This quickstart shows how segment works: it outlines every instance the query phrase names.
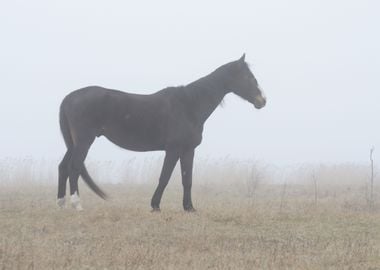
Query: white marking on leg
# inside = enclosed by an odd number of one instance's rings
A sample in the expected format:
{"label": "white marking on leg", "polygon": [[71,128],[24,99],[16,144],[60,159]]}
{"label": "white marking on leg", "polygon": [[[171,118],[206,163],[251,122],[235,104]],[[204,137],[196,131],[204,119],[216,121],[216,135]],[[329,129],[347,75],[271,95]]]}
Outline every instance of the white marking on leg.
{"label": "white marking on leg", "polygon": [[61,209],[65,208],[65,197],[61,197],[63,198],[58,198],[56,202],[57,206]]}
{"label": "white marking on leg", "polygon": [[71,203],[72,207],[78,211],[82,211],[83,209],[82,205],[81,207],[80,199],[78,195],[78,192],[75,192],[75,193],[71,195]]}

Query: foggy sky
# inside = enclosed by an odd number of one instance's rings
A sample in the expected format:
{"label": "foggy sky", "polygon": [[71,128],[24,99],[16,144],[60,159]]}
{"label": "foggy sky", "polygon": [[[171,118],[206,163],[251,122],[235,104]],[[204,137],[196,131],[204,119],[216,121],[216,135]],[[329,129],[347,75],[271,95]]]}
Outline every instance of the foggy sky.
{"label": "foggy sky", "polygon": [[[74,90],[89,85],[95,85],[137,93],[152,93],[165,87],[187,84],[211,72],[219,66],[237,59],[244,53],[251,68],[267,97],[267,106],[259,112],[250,104],[231,94],[225,98],[225,107],[219,107],[206,123],[203,142],[197,149],[197,156],[252,158],[279,165],[307,162],[344,162],[367,163],[369,147],[377,146],[380,157],[379,91],[380,59],[379,16],[380,4],[376,1],[169,1],[71,1],[3,1],[0,5],[0,78],[1,82],[0,117],[0,157],[12,157],[61,158],[64,153],[64,144],[59,130],[58,119],[59,104],[65,95]],[[151,154],[121,150],[102,137],[96,141],[90,153],[91,158],[114,160]]]}

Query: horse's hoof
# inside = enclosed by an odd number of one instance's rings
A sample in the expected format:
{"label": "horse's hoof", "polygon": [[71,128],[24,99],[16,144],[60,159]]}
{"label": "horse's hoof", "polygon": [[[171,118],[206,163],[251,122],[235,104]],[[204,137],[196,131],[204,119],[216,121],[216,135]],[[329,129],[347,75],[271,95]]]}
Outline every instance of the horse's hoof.
{"label": "horse's hoof", "polygon": [[160,208],[158,207],[153,207],[151,211],[153,213],[157,212],[161,212]]}
{"label": "horse's hoof", "polygon": [[80,199],[77,192],[76,192],[72,195],[71,196],[71,204],[74,209],[78,211],[83,211],[83,207],[81,206]]}
{"label": "horse's hoof", "polygon": [[185,211],[189,213],[196,212],[196,209],[195,208],[191,206],[192,207],[188,207],[184,208]]}
{"label": "horse's hoof", "polygon": [[57,206],[61,209],[64,209],[65,207],[65,197],[61,198],[58,198],[56,202]]}
{"label": "horse's hoof", "polygon": [[83,211],[84,210],[80,203],[76,203],[78,204],[73,205],[75,204],[72,205],[75,210],[79,211]]}

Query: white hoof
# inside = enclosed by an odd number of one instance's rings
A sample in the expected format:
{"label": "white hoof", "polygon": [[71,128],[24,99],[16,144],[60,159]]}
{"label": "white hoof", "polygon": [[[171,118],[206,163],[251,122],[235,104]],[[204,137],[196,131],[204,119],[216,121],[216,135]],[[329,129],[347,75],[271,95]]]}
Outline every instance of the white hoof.
{"label": "white hoof", "polygon": [[72,206],[76,209],[75,210],[79,211],[83,211],[84,210],[80,203],[80,202]]}
{"label": "white hoof", "polygon": [[77,193],[77,192],[72,195],[71,196],[71,203],[72,207],[78,211],[82,211],[83,209],[82,205],[81,207],[80,199]]}
{"label": "white hoof", "polygon": [[61,198],[58,198],[56,202],[57,206],[61,209],[65,208],[65,197]]}

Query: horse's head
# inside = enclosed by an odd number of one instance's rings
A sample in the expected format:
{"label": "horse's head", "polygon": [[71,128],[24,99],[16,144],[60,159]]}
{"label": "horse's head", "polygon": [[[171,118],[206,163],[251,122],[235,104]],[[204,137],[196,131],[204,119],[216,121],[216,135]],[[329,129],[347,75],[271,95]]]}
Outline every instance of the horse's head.
{"label": "horse's head", "polygon": [[249,68],[248,64],[245,61],[245,53],[239,60],[229,63],[231,69],[232,75],[229,79],[228,86],[232,92],[251,103],[256,107],[254,108],[260,109],[264,107],[266,103],[266,99],[256,79]]}

